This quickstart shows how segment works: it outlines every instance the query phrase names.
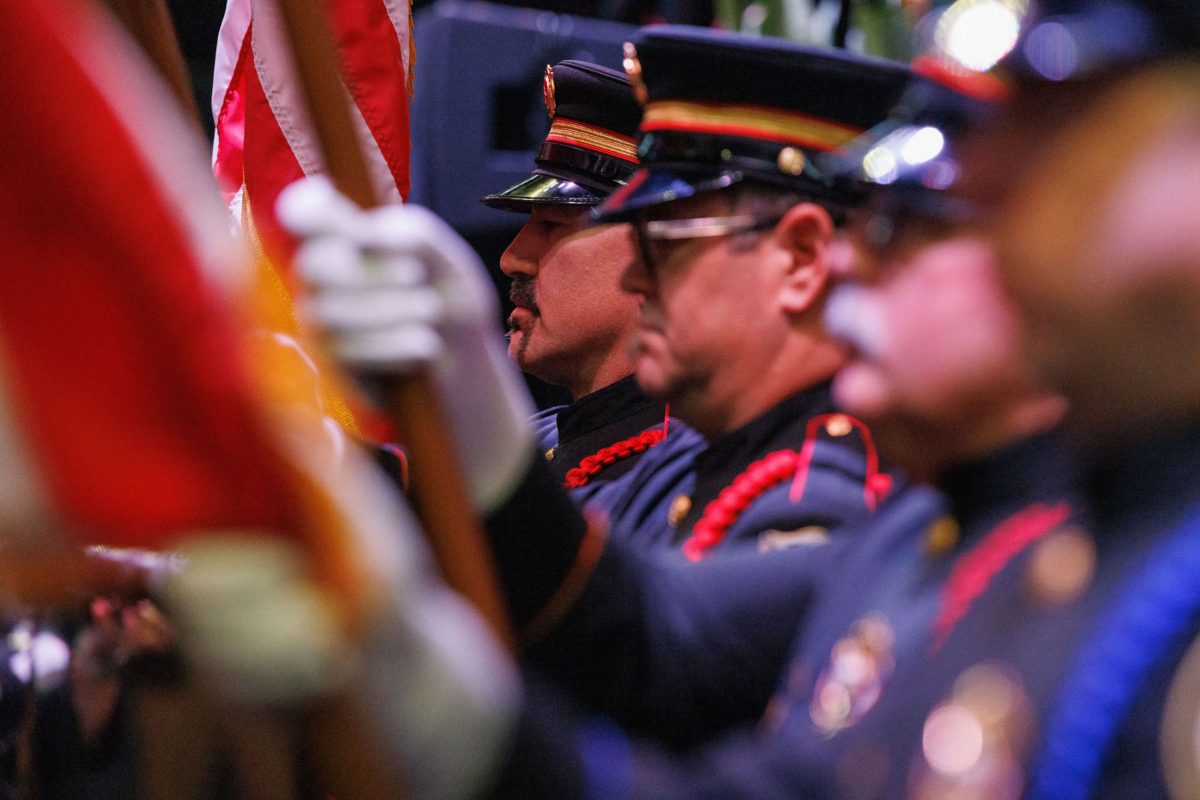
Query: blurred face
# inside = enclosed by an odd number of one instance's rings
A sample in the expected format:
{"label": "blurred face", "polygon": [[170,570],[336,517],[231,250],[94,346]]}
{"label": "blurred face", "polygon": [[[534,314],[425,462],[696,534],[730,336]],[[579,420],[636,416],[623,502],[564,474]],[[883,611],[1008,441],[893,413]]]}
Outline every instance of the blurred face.
{"label": "blurred face", "polygon": [[[644,238],[639,254],[622,276],[622,287],[645,297],[632,347],[636,378],[646,395],[671,402],[673,411],[698,428],[721,429],[728,426],[729,403],[753,380],[762,353],[771,353],[781,333],[773,321],[771,281],[763,261],[781,257],[768,232],[743,232],[730,235],[669,241]],[[667,204],[656,215],[656,219],[683,219],[728,216],[732,213],[722,199],[712,195]]]}
{"label": "blurred face", "polygon": [[522,370],[550,383],[565,386],[577,397],[604,386],[610,376],[615,380],[630,371],[624,355],[624,339],[636,324],[638,299],[621,291],[618,276],[633,257],[626,225],[588,226],[590,208],[549,205],[535,205],[529,219],[500,259],[501,270],[513,280],[509,295],[516,307],[509,319],[509,354]]}
{"label": "blurred face", "polygon": [[834,379],[834,397],[841,407],[870,423],[885,453],[922,477],[994,443],[1014,402],[1030,393],[1031,383],[1021,353],[1016,315],[1001,291],[991,248],[978,236],[909,221],[897,226],[895,235],[882,247],[870,244],[864,223],[851,226],[848,241],[840,244],[833,260],[838,279],[826,311],[826,327],[851,347],[850,359]]}
{"label": "blurred face", "polygon": [[[1195,91],[1173,75],[1146,73],[1110,86],[1053,86],[1027,91],[997,129],[979,136],[972,165],[977,176],[987,174],[987,165],[1020,155],[1030,165],[1023,182],[976,179],[975,191],[998,211],[996,236],[1007,286],[1028,323],[1028,350],[1041,372],[1072,399],[1079,425],[1094,434],[1134,427],[1145,417],[1184,414],[1195,405],[1200,382],[1194,368],[1200,349],[1200,159],[1200,114]],[[1067,106],[1074,112],[1053,127],[1030,130],[1024,121],[1037,117],[1037,108]]]}

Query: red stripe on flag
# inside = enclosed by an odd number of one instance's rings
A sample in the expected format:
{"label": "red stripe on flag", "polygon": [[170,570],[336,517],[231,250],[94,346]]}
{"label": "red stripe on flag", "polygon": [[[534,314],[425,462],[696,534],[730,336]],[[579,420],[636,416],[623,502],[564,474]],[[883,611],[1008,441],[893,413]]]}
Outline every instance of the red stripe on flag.
{"label": "red stripe on flag", "polygon": [[225,93],[220,109],[214,122],[217,133],[214,160],[214,172],[226,204],[230,203],[243,182],[244,168],[246,97],[246,75],[253,72],[252,65],[251,28],[248,28],[237,57],[230,81]]}
{"label": "red stripe on flag", "polygon": [[407,78],[401,47],[408,48],[408,41],[401,43],[381,0],[341,0],[332,3],[327,1],[344,79],[386,162],[401,196],[407,198],[410,185],[409,165],[410,157],[409,115]]}
{"label": "red stripe on flag", "polygon": [[106,46],[81,6],[36,0],[9,0],[0,34],[0,135],[7,149],[0,170],[0,339],[9,367],[14,409],[23,423],[56,508],[91,541],[156,548],[187,529],[242,527],[298,531],[298,502],[284,477],[283,464],[263,426],[230,319],[205,280],[185,234],[124,126],[71,53],[77,48]]}
{"label": "red stripe on flag", "polygon": [[304,173],[278,123],[255,70],[246,70],[245,150],[246,168],[244,176],[246,194],[253,211],[255,225],[267,254],[276,266],[290,266],[290,257],[295,247],[294,239],[279,225],[274,212],[276,200],[285,187],[303,177]]}

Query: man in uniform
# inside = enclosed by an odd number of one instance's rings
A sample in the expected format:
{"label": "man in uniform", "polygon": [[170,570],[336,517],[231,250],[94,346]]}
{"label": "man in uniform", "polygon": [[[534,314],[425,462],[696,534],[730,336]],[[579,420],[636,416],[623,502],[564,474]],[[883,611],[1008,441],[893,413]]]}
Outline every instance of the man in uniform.
{"label": "man in uniform", "polygon": [[[624,796],[631,787],[649,797],[762,796],[871,796],[883,786],[902,793],[910,766],[919,767],[926,716],[976,653],[959,645],[966,631],[1014,618],[1005,596],[990,593],[997,575],[1027,575],[1036,564],[1054,573],[1054,558],[1077,542],[1061,529],[1079,514],[1069,455],[1047,431],[1063,413],[1062,401],[1039,388],[1021,365],[1010,312],[999,303],[987,249],[961,223],[952,204],[898,204],[891,220],[900,244],[879,260],[891,269],[864,272],[879,288],[874,301],[895,311],[912,297],[942,293],[958,302],[887,316],[884,341],[901,345],[878,352],[867,346],[875,335],[852,327],[854,298],[835,301],[830,320],[862,353],[854,365],[887,378],[917,357],[954,365],[927,375],[945,383],[914,396],[900,379],[891,380],[891,408],[855,392],[854,381],[838,390],[885,421],[902,420],[902,442],[921,421],[939,453],[938,474],[952,494],[955,517],[931,525],[941,504],[936,495],[919,490],[886,498],[874,525],[839,546],[746,558],[733,555],[689,567],[633,556],[627,546],[579,523],[530,532],[530,497],[546,497],[539,491],[519,491],[492,511],[493,541],[513,616],[529,649],[525,652],[590,708],[609,713],[628,730],[678,747],[693,746],[756,719],[775,690],[766,718],[768,736],[741,734],[685,762],[665,755],[651,744],[633,744],[620,729],[592,726],[538,742],[557,705],[530,701],[498,793],[525,796]],[[944,159],[905,182],[920,200],[930,192],[928,179],[956,166]],[[1015,775],[991,767],[1011,764],[1013,752],[993,747],[983,770],[1008,786]],[[1073,588],[1053,581],[1042,590],[1051,609]],[[984,699],[1011,687],[978,672]],[[869,242],[878,212],[854,226],[860,241]],[[1002,727],[1023,718],[1015,695],[1010,718],[986,718]],[[974,410],[957,402],[960,391],[976,399]],[[561,509],[541,504],[538,513],[553,519]],[[941,769],[954,754],[953,748],[931,763]],[[938,436],[947,419],[958,436]],[[525,483],[542,480],[535,464]],[[923,121],[908,132],[937,128]],[[950,721],[981,722],[961,714]]]}
{"label": "man in uniform", "polygon": [[501,257],[500,269],[513,280],[509,294],[515,308],[509,318],[509,355],[524,372],[568,390],[573,402],[537,413],[534,423],[540,446],[554,473],[578,500],[606,505],[603,498],[614,493],[610,484],[629,471],[648,448],[661,445],[669,432],[673,460],[686,461],[700,445],[699,437],[678,423],[671,431],[664,404],[647,400],[634,383],[626,341],[636,326],[639,298],[619,289],[619,274],[634,256],[625,225],[591,226],[591,210],[628,179],[638,165],[635,138],[641,111],[625,75],[585,61],[567,60],[545,69],[545,102],[552,121],[530,177],[505,190],[482,198],[489,207],[528,214],[528,220]]}
{"label": "man in uniform", "polygon": [[[1200,790],[1200,771],[1193,742],[1198,714],[1196,565],[1200,547],[1197,421],[1200,417],[1200,312],[1200,88],[1200,5],[1184,2],[1043,2],[1023,21],[1020,40],[1001,64],[1016,81],[1016,103],[971,140],[965,191],[970,199],[997,211],[995,235],[1007,284],[1029,325],[1028,348],[1039,369],[1072,400],[1074,425],[1085,445],[1095,512],[1085,538],[1094,562],[1089,590],[1074,604],[1072,624],[1034,659],[1020,662],[1046,716],[1031,793],[1032,797],[1195,797]],[[996,165],[1015,159],[1026,165],[1027,180],[1015,181]]]}
{"label": "man in uniform", "polygon": [[[672,412],[706,437],[710,446],[697,458],[691,490],[670,499],[664,524],[661,507],[630,516],[646,520],[633,535],[681,544],[688,560],[699,561],[718,549],[747,544],[761,550],[825,541],[840,529],[861,526],[891,489],[892,477],[881,470],[869,430],[857,420],[834,408],[828,384],[845,356],[821,325],[829,272],[826,255],[838,224],[855,199],[849,187],[821,171],[813,159],[884,118],[909,76],[899,64],[688,28],[646,28],[627,50],[627,68],[645,102],[641,131],[642,169],[600,208],[600,221],[632,221],[639,251],[621,280],[626,290],[644,297],[635,348],[635,375],[646,394],[671,402]],[[643,464],[653,469],[653,454]]]}
{"label": "man in uniform", "polygon": [[[766,40],[685,28],[646,28],[629,60],[639,87],[647,90],[641,149],[645,169],[609,199],[608,216],[638,217],[636,241],[646,246],[621,278],[626,291],[642,298],[635,365],[639,384],[709,441],[694,465],[670,447],[653,447],[628,473],[610,509],[613,535],[645,547],[680,549],[693,562],[740,544],[758,550],[824,542],[839,531],[862,525],[892,489],[892,477],[881,469],[867,426],[833,407],[828,383],[845,355],[821,325],[829,271],[825,256],[838,220],[856,198],[851,186],[821,172],[812,160],[884,118],[909,77],[901,65]],[[459,432],[463,460],[485,469],[481,442],[520,438],[490,430],[466,434],[467,427],[504,423],[505,415],[480,413],[489,401],[479,387],[492,377],[483,374],[493,359],[456,354],[446,384],[448,401],[463,410]],[[518,309],[519,328],[510,345],[520,359],[549,346],[548,323]],[[456,238],[426,225],[414,215],[395,224],[437,251],[437,237]],[[353,326],[378,327],[378,319],[328,320],[353,340]],[[478,268],[464,264],[456,279],[474,285]],[[446,243],[444,264],[462,249]],[[340,290],[317,280],[318,295]],[[466,412],[469,396],[480,398],[474,412]],[[671,249],[671,264],[660,263],[666,247]],[[325,268],[310,264],[318,280]]]}
{"label": "man in uniform", "polygon": [[[1200,332],[1200,197],[1195,190],[1200,172],[1200,9],[1190,4],[1046,2],[1022,22],[1021,36],[1004,66],[1017,77],[1017,101],[979,129],[964,165],[952,156],[953,129],[927,117],[880,133],[858,152],[865,177],[881,183],[877,204],[854,230],[871,255],[857,269],[874,290],[834,298],[830,323],[859,346],[861,354],[835,383],[835,395],[851,409],[872,409],[902,423],[899,441],[922,441],[904,429],[932,416],[932,385],[908,384],[919,365],[967,367],[943,412],[952,429],[961,424],[956,395],[976,398],[978,423],[952,439],[980,461],[940,477],[960,524],[934,527],[923,538],[894,525],[848,544],[835,575],[822,585],[765,721],[767,736],[732,738],[682,764],[626,741],[613,731],[594,732],[580,770],[597,786],[599,775],[620,775],[639,797],[1181,798],[1198,796],[1200,772],[1193,739],[1200,714],[1200,589],[1200,490],[1197,486],[1200,379],[1192,358]],[[1045,428],[1062,402],[1025,377],[1031,395],[1012,405],[1011,368],[995,360],[999,349],[1013,350],[1013,311],[1020,307],[1037,367],[1077,404],[1073,425],[1085,445],[1087,474],[1073,479],[1073,459],[1047,459]],[[983,341],[977,328],[1005,320],[975,357],[988,365],[996,399],[1010,411],[1000,417],[961,348]],[[1015,307],[978,282],[991,271],[984,231],[995,231]],[[940,358],[898,355],[932,319],[956,310],[962,323],[923,340]],[[947,30],[981,4],[972,1],[946,11]],[[928,463],[950,441],[930,427]],[[946,100],[925,98],[940,114]]]}
{"label": "man in uniform", "polygon": [[[866,178],[880,180],[869,206],[851,219],[852,251],[834,255],[835,270],[845,282],[833,291],[828,326],[854,346],[850,360],[834,381],[834,395],[843,406],[868,418],[887,452],[944,489],[945,499],[919,489],[887,503],[867,530],[806,564],[760,559],[759,583],[792,580],[793,607],[782,606],[782,589],[746,588],[739,582],[752,574],[731,558],[711,564],[724,569],[691,578],[753,602],[706,605],[701,637],[711,652],[703,658],[695,641],[662,633],[663,622],[626,603],[624,624],[648,628],[654,641],[671,641],[672,659],[695,669],[667,673],[682,689],[665,721],[650,723],[630,711],[628,695],[600,695],[563,664],[605,625],[587,622],[586,594],[569,619],[531,652],[589,704],[614,715],[629,729],[680,746],[671,717],[688,716],[710,679],[747,693],[757,673],[730,684],[724,672],[737,649],[718,640],[732,633],[722,622],[747,619],[755,602],[762,618],[786,617],[798,632],[777,672],[776,691],[755,733],[737,734],[687,760],[674,760],[612,728],[584,728],[584,756],[575,764],[594,797],[610,796],[603,777],[617,775],[643,797],[900,797],[961,797],[971,788],[984,797],[1013,797],[1025,777],[1031,702],[1009,670],[1010,651],[1037,654],[1054,622],[1088,584],[1086,571],[1068,569],[1079,551],[1077,524],[1086,516],[1075,455],[1057,427],[1067,405],[1035,379],[1021,351],[1015,311],[1002,294],[991,248],[958,202],[929,187],[958,166],[950,151],[931,147],[928,159],[895,160],[896,170],[871,176],[871,166],[903,152],[916,135],[948,137],[988,105],[946,87],[960,79],[938,71],[909,90],[905,105],[928,107],[920,117],[894,120],[860,140],[845,158]],[[615,662],[651,664],[638,678],[659,685],[657,647],[609,644]],[[593,668],[587,678],[611,687],[615,678]],[[601,562],[593,582],[611,581],[611,566]],[[962,752],[962,741],[977,736],[980,752]],[[510,780],[529,779],[521,765],[510,765]],[[764,658],[778,657],[777,640],[770,640]],[[611,607],[602,622],[615,627]],[[690,585],[689,597],[706,592]]]}

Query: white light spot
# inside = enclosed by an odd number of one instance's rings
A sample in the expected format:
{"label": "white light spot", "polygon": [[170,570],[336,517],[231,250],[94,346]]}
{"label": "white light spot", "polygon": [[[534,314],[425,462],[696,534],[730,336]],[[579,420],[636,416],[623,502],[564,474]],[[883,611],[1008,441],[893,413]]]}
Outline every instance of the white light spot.
{"label": "white light spot", "polygon": [[904,161],[911,165],[920,165],[932,160],[942,152],[945,146],[945,140],[941,131],[933,127],[923,127],[911,133],[901,147],[900,156]]}
{"label": "white light spot", "polygon": [[880,184],[889,184],[895,181],[898,175],[896,158],[894,152],[887,146],[877,146],[868,152],[863,161],[863,168],[867,177],[874,182]]}
{"label": "white light spot", "polygon": [[945,53],[962,66],[975,71],[987,71],[1014,48],[1020,32],[1020,11],[1017,4],[1000,0],[961,0],[946,11],[939,21],[935,33],[935,42]]}
{"label": "white light spot", "polygon": [[983,753],[984,733],[981,723],[973,713],[961,705],[952,704],[939,707],[926,719],[923,734],[923,750],[926,760],[934,770],[944,775],[955,776],[965,774],[978,763]]}
{"label": "white light spot", "polygon": [[66,669],[70,658],[70,650],[66,642],[56,635],[48,632],[39,632],[29,640],[29,646],[12,654],[9,661],[9,668],[17,678],[25,683],[36,677],[39,686],[55,685]]}

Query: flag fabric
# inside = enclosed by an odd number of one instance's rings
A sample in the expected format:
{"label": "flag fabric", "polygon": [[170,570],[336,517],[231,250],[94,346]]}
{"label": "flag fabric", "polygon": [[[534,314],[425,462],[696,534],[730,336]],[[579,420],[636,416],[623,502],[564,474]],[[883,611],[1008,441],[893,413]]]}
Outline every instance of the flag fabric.
{"label": "flag fabric", "polygon": [[376,508],[374,500],[348,503],[336,499],[359,490],[339,483],[315,400],[282,387],[305,387],[294,375],[302,366],[256,361],[249,269],[227,226],[195,129],[175,112],[176,102],[112,21],[87,4],[51,0],[7,0],[0,40],[0,137],[7,151],[0,161],[0,497],[0,538],[52,536],[65,544],[96,544],[161,549],[201,530],[252,530],[296,540],[313,556],[321,574],[356,593],[355,561],[366,563],[347,537],[363,522],[357,507]]}
{"label": "flag fabric", "polygon": [[[277,223],[274,211],[279,192],[295,180],[324,171],[316,133],[305,109],[275,0],[228,0],[215,56],[212,104],[214,121],[213,170],[235,227],[241,230],[256,258],[256,291],[268,316],[265,325],[273,332],[269,340],[312,364],[320,355],[309,343],[296,312],[290,260],[295,242]],[[410,0],[325,0],[341,74],[374,188],[383,202],[403,202],[409,190],[409,101],[414,57]],[[351,435],[381,441],[394,439],[397,431],[338,381],[335,369],[321,367],[316,390],[326,414]]]}
{"label": "flag fabric", "polygon": [[[228,0],[216,52],[212,103],[215,131],[212,166],[235,221],[248,222],[270,259],[282,264],[292,245],[274,219],[274,206],[280,190],[298,178],[322,172],[323,165],[312,124],[304,108],[275,0]],[[328,13],[343,79],[351,102],[352,114],[377,194],[385,202],[401,202],[409,191],[409,101],[414,54],[410,3],[406,0],[327,0],[323,4]]]}

